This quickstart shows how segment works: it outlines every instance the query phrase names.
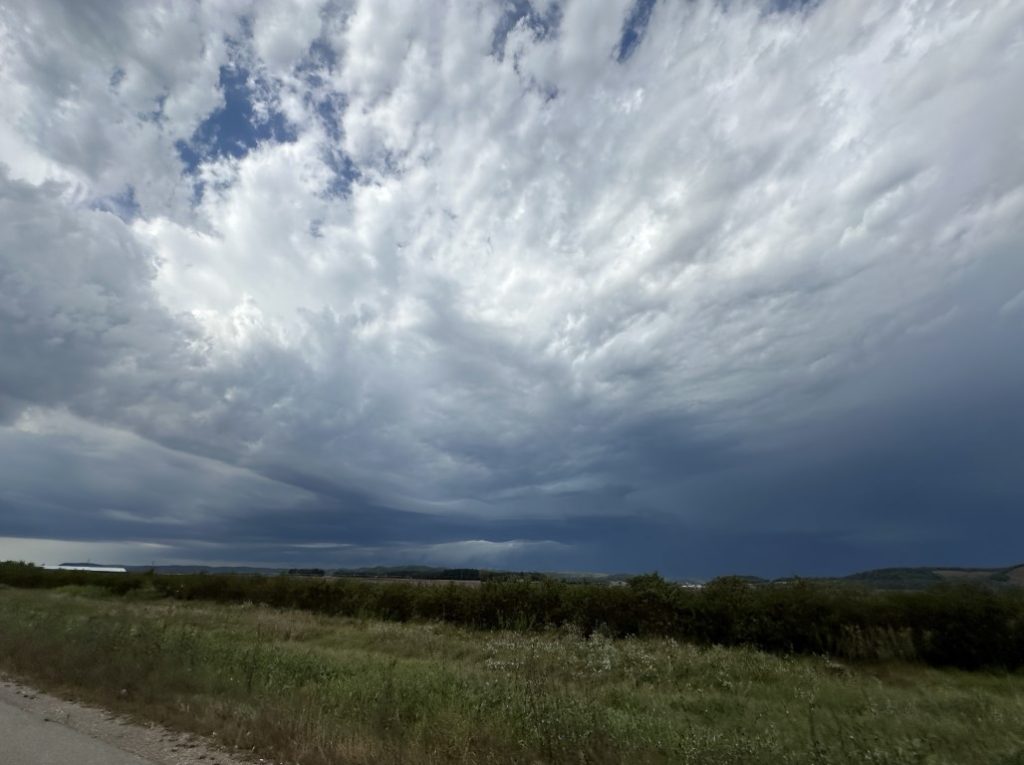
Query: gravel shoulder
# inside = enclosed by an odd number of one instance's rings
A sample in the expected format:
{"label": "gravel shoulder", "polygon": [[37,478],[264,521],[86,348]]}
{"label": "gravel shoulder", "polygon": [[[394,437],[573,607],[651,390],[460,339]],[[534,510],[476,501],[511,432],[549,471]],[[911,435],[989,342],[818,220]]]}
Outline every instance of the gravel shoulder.
{"label": "gravel shoulder", "polygon": [[4,765],[149,765],[252,765],[217,748],[215,743],[192,735],[171,731],[156,725],[140,725],[125,720],[105,710],[58,698],[0,676],[0,740],[4,741]]}

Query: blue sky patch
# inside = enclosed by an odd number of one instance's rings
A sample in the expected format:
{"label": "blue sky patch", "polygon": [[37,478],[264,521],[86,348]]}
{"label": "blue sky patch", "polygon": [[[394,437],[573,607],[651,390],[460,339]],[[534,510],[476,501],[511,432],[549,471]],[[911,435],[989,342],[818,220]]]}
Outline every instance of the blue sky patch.
{"label": "blue sky patch", "polygon": [[322,68],[333,69],[337,63],[337,55],[327,40],[317,39],[312,42],[309,49],[309,61],[311,66]]}
{"label": "blue sky patch", "polygon": [[340,142],[343,134],[341,126],[342,116],[347,105],[346,99],[342,95],[332,94],[316,100],[313,105],[329,137],[336,142]]}
{"label": "blue sky patch", "polygon": [[191,173],[206,159],[225,156],[241,158],[263,141],[290,142],[295,140],[297,135],[280,112],[272,111],[265,115],[260,113],[254,106],[256,99],[250,83],[248,69],[236,66],[225,66],[220,69],[220,84],[224,97],[224,105],[213,112],[201,123],[189,141],[179,141],[176,145],[179,155],[186,166],[187,172]]}
{"label": "blue sky patch", "polygon": [[342,151],[328,152],[324,159],[325,164],[332,170],[333,176],[327,187],[326,193],[328,197],[346,197],[350,195],[352,187],[360,178],[361,174],[357,166],[349,156]]}
{"label": "blue sky patch", "polygon": [[813,10],[816,6],[820,4],[820,0],[769,0],[766,4],[768,13],[801,13],[808,10]]}
{"label": "blue sky patch", "polygon": [[656,0],[636,0],[624,23],[622,34],[618,48],[617,59],[620,63],[626,61],[632,54],[641,41],[648,25]]}

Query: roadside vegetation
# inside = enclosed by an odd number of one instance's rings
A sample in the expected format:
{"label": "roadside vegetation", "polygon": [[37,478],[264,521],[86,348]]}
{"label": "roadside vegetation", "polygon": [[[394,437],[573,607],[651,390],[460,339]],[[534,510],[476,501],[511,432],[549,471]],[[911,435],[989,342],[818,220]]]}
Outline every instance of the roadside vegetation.
{"label": "roadside vegetation", "polygon": [[401,622],[335,616],[256,605],[174,600],[152,586],[132,587],[119,596],[108,586],[72,584],[36,591],[0,586],[0,671],[42,687],[181,729],[211,735],[224,744],[274,761],[310,765],[346,763],[784,763],[931,763],[1024,764],[1024,675],[1005,672],[967,672],[893,661],[852,664],[821,656],[776,655],[748,647],[703,646],[663,637],[613,638],[601,628],[588,635],[572,623],[542,630],[476,629],[439,622]]}
{"label": "roadside vegetation", "polygon": [[0,583],[23,588],[51,588],[82,584],[122,595],[136,593],[185,601],[200,600],[227,604],[250,603],[322,614],[398,621],[436,621],[483,630],[541,631],[566,628],[586,636],[670,638],[699,645],[747,646],[778,654],[826,655],[845,661],[910,661],[941,667],[1015,670],[1024,666],[1024,588],[997,589],[973,584],[942,584],[926,591],[896,592],[802,581],[756,585],[739,578],[721,578],[700,589],[684,589],[654,574],[634,577],[627,586],[618,587],[550,580],[488,581],[477,587],[423,586],[401,581],[388,582],[296,576],[123,574],[47,570],[20,563],[0,563]]}

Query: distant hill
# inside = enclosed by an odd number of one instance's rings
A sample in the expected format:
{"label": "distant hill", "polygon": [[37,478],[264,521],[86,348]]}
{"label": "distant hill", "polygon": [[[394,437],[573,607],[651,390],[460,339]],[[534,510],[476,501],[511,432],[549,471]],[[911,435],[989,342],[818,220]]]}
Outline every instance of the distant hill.
{"label": "distant hill", "polygon": [[127,565],[127,570],[131,572],[143,572],[152,571],[163,574],[183,574],[204,573],[219,574],[226,573],[276,575],[282,573],[286,569],[239,566],[216,566],[194,565]]}
{"label": "distant hill", "polygon": [[899,589],[903,590],[924,589],[942,583],[965,582],[988,585],[996,587],[1024,586],[1024,563],[1012,566],[997,568],[920,567],[886,568],[866,571],[843,577],[839,580],[854,583],[880,589]]}
{"label": "distant hill", "polygon": [[[343,578],[486,581],[529,580],[553,579],[563,581],[605,584],[624,583],[634,576],[633,574],[615,573],[512,571],[471,568],[455,568],[418,565],[388,566],[374,566],[336,569],[310,568],[274,568],[234,566],[176,565],[127,565],[126,570],[133,572],[153,571],[162,574],[193,574],[198,573],[221,574],[229,573],[272,576],[279,575],[322,576]],[[83,564],[64,564],[69,565],[87,565]]]}

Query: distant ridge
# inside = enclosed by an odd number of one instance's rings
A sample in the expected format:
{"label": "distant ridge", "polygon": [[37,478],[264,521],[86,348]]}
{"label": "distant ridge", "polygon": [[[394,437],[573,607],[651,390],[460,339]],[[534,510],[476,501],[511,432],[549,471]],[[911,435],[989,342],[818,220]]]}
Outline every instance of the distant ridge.
{"label": "distant ridge", "polygon": [[1024,586],[1024,564],[995,568],[951,567],[899,567],[875,569],[840,577],[841,581],[853,582],[881,589],[924,589],[938,584],[959,582],[988,585],[997,587],[1016,586]]}
{"label": "distant ridge", "polygon": [[127,565],[127,570],[133,572],[142,572],[153,571],[157,573],[173,574],[218,573],[253,574],[274,575],[284,573],[287,569],[279,568],[241,566],[217,566],[195,565]]}
{"label": "distant ridge", "polygon": [[[128,565],[122,567],[131,572],[153,571],[164,574],[240,574],[274,576],[283,574],[347,578],[453,580],[497,580],[552,579],[567,581],[615,584],[627,582],[637,574],[615,573],[548,571],[517,571],[489,569],[440,567],[420,565],[355,567],[351,568],[282,568],[246,566],[167,565]],[[973,583],[997,588],[1024,587],[1024,563],[1009,566],[988,568],[944,566],[892,567],[873,569],[838,577],[781,577],[773,580],[756,576],[735,576],[753,585],[764,585],[801,579],[857,585],[884,590],[920,590],[944,583]],[[60,565],[96,568],[110,568],[109,564],[83,563],[64,563]],[[700,580],[672,579],[682,585],[697,585]]]}
{"label": "distant ridge", "polygon": [[130,567],[126,567],[120,564],[110,564],[90,562],[63,562],[57,565],[63,566],[87,568],[108,568],[113,567],[132,568]]}

